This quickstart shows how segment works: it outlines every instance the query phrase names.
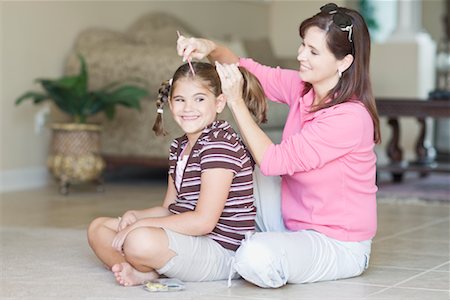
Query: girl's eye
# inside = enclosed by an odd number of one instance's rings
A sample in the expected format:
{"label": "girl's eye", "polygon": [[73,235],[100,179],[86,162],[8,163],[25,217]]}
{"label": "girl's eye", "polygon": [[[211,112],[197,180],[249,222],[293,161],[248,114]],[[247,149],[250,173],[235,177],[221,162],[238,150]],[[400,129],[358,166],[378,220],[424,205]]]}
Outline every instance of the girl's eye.
{"label": "girl's eye", "polygon": [[184,102],[184,99],[182,98],[174,98],[174,101],[177,102]]}
{"label": "girl's eye", "polygon": [[195,99],[197,102],[201,102],[204,101],[204,98],[202,97],[198,97]]}

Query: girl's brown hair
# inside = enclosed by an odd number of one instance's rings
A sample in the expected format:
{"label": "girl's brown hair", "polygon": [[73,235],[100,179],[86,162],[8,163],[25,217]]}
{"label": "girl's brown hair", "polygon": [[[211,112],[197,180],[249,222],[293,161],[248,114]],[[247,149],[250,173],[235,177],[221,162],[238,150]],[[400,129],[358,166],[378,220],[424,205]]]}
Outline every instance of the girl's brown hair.
{"label": "girl's brown hair", "polygon": [[[220,78],[214,66],[210,63],[198,62],[192,62],[192,66],[195,72],[195,75],[193,75],[188,64],[186,63],[178,68],[170,81],[163,81],[158,92],[158,97],[156,101],[157,111],[157,117],[153,129],[156,135],[165,135],[162,118],[162,110],[165,104],[171,99],[173,90],[178,80],[185,78],[189,78],[193,80],[197,80],[203,84],[217,97],[222,93]],[[255,116],[256,123],[263,123],[267,122],[266,113],[267,109],[267,105],[263,88],[256,77],[243,67],[238,67],[244,78],[243,92],[242,96],[251,113]]]}
{"label": "girl's brown hair", "polygon": [[[374,126],[374,139],[375,143],[380,143],[381,139],[379,119],[372,89],[369,67],[370,65],[370,35],[366,23],[360,14],[355,10],[339,7],[337,11],[346,15],[351,19],[352,31],[343,31],[333,20],[334,13],[323,11],[302,22],[299,28],[300,37],[303,39],[308,28],[314,27],[318,27],[326,32],[326,36],[327,46],[337,59],[342,59],[349,54],[353,55],[354,60],[350,67],[345,71],[336,86],[327,93],[331,101],[319,104],[314,110],[315,111],[326,108],[345,102],[359,100],[363,103],[371,116]],[[304,95],[313,87],[310,83],[305,83]]]}

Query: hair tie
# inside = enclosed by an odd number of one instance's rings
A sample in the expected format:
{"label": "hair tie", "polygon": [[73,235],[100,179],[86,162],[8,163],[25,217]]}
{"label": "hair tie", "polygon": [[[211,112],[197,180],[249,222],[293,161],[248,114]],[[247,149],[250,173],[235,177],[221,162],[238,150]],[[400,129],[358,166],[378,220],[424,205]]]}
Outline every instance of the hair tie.
{"label": "hair tie", "polygon": [[169,81],[169,85],[172,86],[173,80],[173,78],[170,78]]}
{"label": "hair tie", "polygon": [[163,114],[163,109],[162,108],[158,108],[156,112],[158,113],[156,114]]}

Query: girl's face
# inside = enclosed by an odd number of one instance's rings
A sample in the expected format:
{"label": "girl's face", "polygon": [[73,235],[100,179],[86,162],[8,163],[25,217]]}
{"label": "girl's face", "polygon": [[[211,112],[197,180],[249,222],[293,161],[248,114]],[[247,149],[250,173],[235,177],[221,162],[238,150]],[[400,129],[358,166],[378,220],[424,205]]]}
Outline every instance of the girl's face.
{"label": "girl's face", "polygon": [[338,70],[340,63],[332,53],[327,46],[326,39],[326,32],[318,27],[311,27],[306,30],[304,38],[298,50],[298,54],[297,59],[300,63],[299,74],[302,80],[313,85],[314,89],[319,88],[317,87],[323,88],[327,91],[332,89],[337,83],[339,79]]}
{"label": "girl's face", "polygon": [[217,97],[200,82],[194,79],[183,78],[178,80],[174,85],[174,89],[172,93],[172,97],[169,102],[173,117],[177,123],[187,135],[190,141],[196,141],[205,127],[212,123],[216,119],[216,115],[223,111],[226,102],[222,94]]}

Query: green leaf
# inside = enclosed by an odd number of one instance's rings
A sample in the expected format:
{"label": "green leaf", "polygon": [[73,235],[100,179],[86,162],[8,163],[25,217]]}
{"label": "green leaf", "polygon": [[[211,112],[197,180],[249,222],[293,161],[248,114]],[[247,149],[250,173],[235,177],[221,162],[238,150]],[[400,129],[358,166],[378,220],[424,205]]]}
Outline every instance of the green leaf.
{"label": "green leaf", "polygon": [[104,112],[108,119],[111,120],[114,118],[116,110],[115,111],[115,106],[113,105],[109,105],[105,106]]}
{"label": "green leaf", "polygon": [[16,99],[15,104],[17,105],[28,99],[33,100],[33,104],[37,104],[44,101],[49,99],[48,95],[43,94],[41,93],[29,91],[30,92],[27,92],[18,98]]}
{"label": "green leaf", "polygon": [[134,109],[140,110],[140,102],[144,97],[148,96],[148,92],[144,89],[138,86],[119,84],[121,83],[113,83],[102,89],[97,91],[88,91],[88,70],[86,62],[82,55],[78,55],[80,63],[80,71],[78,75],[64,76],[58,79],[39,79],[35,80],[44,88],[45,93],[29,92],[25,93],[16,100],[16,105],[27,99],[31,99],[36,103],[48,100],[53,101],[58,108],[74,118],[76,122],[85,122],[87,117],[103,111],[109,119],[114,118],[116,111],[116,106],[120,105]]}

